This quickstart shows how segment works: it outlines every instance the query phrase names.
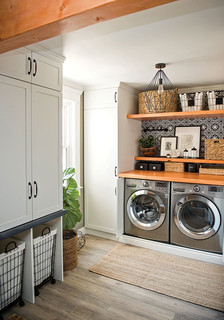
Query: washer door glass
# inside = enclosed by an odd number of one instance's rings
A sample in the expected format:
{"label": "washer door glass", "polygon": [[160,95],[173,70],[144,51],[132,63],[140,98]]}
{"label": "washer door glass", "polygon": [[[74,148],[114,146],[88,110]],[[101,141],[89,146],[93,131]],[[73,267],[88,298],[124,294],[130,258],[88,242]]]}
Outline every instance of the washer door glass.
{"label": "washer door glass", "polygon": [[132,194],[129,198],[127,202],[127,210],[128,216],[131,222],[137,227],[144,230],[153,230],[158,228],[164,222],[165,218],[165,207],[163,202],[160,197],[156,194],[150,191],[146,190],[138,190]]}
{"label": "washer door glass", "polygon": [[191,195],[180,198],[175,206],[174,219],[176,224],[180,231],[189,237],[195,239],[205,239],[209,238],[215,234],[218,230],[220,226],[221,222],[220,214],[218,209],[212,201],[202,196],[196,195]]}

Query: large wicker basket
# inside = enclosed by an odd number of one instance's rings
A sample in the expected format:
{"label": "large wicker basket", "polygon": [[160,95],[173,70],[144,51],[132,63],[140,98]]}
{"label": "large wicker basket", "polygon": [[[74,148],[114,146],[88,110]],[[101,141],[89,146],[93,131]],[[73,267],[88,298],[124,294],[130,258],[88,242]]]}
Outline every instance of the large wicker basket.
{"label": "large wicker basket", "polygon": [[205,159],[210,160],[224,160],[224,139],[206,139],[205,142]]}
{"label": "large wicker basket", "polygon": [[175,90],[165,90],[160,96],[157,91],[153,90],[154,91],[149,91],[143,92],[139,94],[139,114],[159,113],[170,112],[176,112],[178,109],[178,89],[173,89]]}
{"label": "large wicker basket", "polygon": [[218,167],[212,168],[202,167],[202,165],[199,169],[199,173],[203,174],[218,175],[224,175],[224,168],[222,167]]}
{"label": "large wicker basket", "polygon": [[[65,239],[65,237],[63,237],[63,253],[64,271],[66,271],[71,270],[77,266],[78,262],[78,234],[74,232],[74,237],[73,237],[69,239]],[[64,232],[65,234],[65,231]]]}

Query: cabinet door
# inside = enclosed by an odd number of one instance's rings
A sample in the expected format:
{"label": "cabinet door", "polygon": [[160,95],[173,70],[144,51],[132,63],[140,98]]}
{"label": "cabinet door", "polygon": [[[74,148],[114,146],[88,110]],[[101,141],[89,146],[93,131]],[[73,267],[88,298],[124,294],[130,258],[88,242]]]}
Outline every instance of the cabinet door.
{"label": "cabinet door", "polygon": [[85,91],[84,96],[85,106],[84,104],[84,109],[106,108],[110,108],[117,107],[118,97],[118,89],[114,87],[115,88],[110,88],[95,90],[89,90]]}
{"label": "cabinet door", "polygon": [[25,48],[15,50],[0,55],[0,74],[4,75],[25,81],[26,81],[30,82],[31,80],[32,62],[31,57],[31,51]]}
{"label": "cabinet door", "polygon": [[35,219],[62,209],[62,179],[61,156],[61,93],[56,91],[33,85],[32,88],[32,166],[33,188],[33,218]]}
{"label": "cabinet door", "polygon": [[84,144],[85,152],[84,159],[85,157],[85,227],[111,233],[116,233],[117,213],[117,202],[116,189],[117,180],[115,176],[115,169],[117,162],[117,108],[106,108],[104,109],[95,109],[85,110],[84,116],[85,122]]}
{"label": "cabinet door", "polygon": [[27,83],[6,77],[0,75],[0,94],[1,98],[0,109],[0,144],[1,148],[0,165],[0,225],[0,232],[26,222],[32,219],[32,205],[31,192],[31,188],[27,185],[31,180],[31,170],[30,166],[31,158],[31,147],[30,142],[31,130],[30,126],[31,114],[31,85]]}
{"label": "cabinet door", "polygon": [[49,88],[60,91],[62,90],[62,64],[54,60],[48,58],[40,54],[33,52],[32,53],[32,60],[33,64],[32,75],[32,83],[35,84],[48,88]]}

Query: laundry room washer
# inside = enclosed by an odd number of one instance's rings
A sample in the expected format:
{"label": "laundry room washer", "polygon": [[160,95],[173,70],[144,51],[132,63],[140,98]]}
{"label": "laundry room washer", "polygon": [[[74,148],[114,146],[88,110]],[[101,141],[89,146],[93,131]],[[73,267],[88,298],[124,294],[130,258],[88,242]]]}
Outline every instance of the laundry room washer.
{"label": "laundry room washer", "polygon": [[169,242],[169,197],[170,183],[168,182],[134,179],[125,179],[125,197],[124,220],[124,234],[140,238],[165,242]]}
{"label": "laundry room washer", "polygon": [[224,186],[200,185],[184,183],[179,183],[173,182],[171,185],[171,243],[186,247],[210,252],[219,253],[223,253],[223,229],[224,207]]}

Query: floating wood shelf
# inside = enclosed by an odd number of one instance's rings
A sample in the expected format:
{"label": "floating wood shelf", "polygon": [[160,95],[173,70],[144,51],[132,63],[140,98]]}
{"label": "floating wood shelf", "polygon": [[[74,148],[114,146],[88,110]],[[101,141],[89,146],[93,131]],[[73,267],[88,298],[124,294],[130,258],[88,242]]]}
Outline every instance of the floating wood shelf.
{"label": "floating wood shelf", "polygon": [[131,114],[127,115],[128,120],[129,119],[133,119],[141,121],[159,120],[163,120],[168,119],[166,120],[183,119],[204,118],[209,118],[224,117],[224,110],[203,110],[201,111],[181,112],[174,112],[162,113],[142,114]]}
{"label": "floating wood shelf", "polygon": [[176,162],[193,163],[210,164],[224,164],[224,160],[210,160],[195,158],[197,159],[187,158],[175,158],[157,157],[134,157],[135,160],[142,161],[154,161],[171,162]]}

